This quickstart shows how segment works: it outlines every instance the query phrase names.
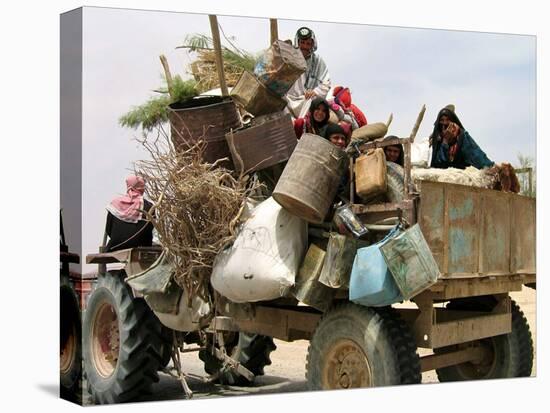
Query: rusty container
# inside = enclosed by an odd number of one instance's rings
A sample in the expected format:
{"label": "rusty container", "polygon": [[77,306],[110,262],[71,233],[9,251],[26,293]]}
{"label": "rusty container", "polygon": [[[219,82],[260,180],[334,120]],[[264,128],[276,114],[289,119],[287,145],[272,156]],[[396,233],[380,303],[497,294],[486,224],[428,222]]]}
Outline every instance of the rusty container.
{"label": "rusty container", "polygon": [[358,157],[355,163],[355,181],[357,194],[361,197],[367,199],[386,192],[387,186],[386,173],[386,161],[384,151],[382,148],[378,148],[373,151],[371,151]]}
{"label": "rusty container", "polygon": [[242,126],[241,119],[235,104],[230,97],[210,96],[195,98],[182,102],[174,103],[169,106],[169,119],[171,127],[171,138],[175,147],[184,150],[193,145],[202,138],[205,144],[203,159],[209,163],[213,163],[219,159],[228,158],[222,165],[232,169],[231,155],[224,135],[232,129],[236,129]]}
{"label": "rusty container", "polygon": [[298,78],[307,70],[307,63],[300,50],[285,42],[277,39],[264,53],[255,65],[254,72],[258,79],[269,89],[279,96],[284,96],[293,85]]}
{"label": "rusty container", "polygon": [[317,135],[306,133],[300,139],[285,168],[273,192],[273,198],[289,212],[311,223],[322,223],[333,201],[338,189],[339,184],[348,164],[348,159],[345,152],[325,139]]}
{"label": "rusty container", "polygon": [[331,232],[329,237],[324,264],[319,277],[319,282],[331,288],[349,288],[349,279],[357,249],[357,240],[353,238],[333,232]]}
{"label": "rusty container", "polygon": [[419,225],[415,225],[393,237],[383,244],[380,248],[386,262],[389,270],[395,281],[404,299],[408,300],[436,283],[440,274],[438,266],[423,235]]}
{"label": "rusty container", "polygon": [[294,297],[303,303],[308,305],[321,311],[327,310],[336,294],[337,290],[328,287],[320,282],[319,279],[325,258],[325,251],[314,244],[311,244],[302,263],[295,281],[295,285],[292,287],[291,292]]}
{"label": "rusty container", "polygon": [[286,114],[280,112],[270,115],[266,115],[252,119],[249,125],[240,129],[227,133],[226,137],[235,167],[236,171],[241,172],[243,171],[250,172],[264,169],[289,159],[297,143],[297,141],[290,114]]}
{"label": "rusty container", "polygon": [[285,107],[287,102],[269,89],[264,85],[250,72],[244,71],[231,92],[231,97],[249,113],[255,116],[259,116],[282,111]]}

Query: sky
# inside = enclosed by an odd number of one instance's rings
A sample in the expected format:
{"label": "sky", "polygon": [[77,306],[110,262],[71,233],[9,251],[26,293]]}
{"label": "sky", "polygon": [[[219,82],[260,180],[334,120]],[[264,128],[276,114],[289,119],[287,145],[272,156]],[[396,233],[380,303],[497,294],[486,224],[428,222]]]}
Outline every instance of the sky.
{"label": "sky", "polygon": [[[517,153],[535,157],[536,53],[536,36],[320,22],[278,19],[278,27],[280,39],[293,39],[297,29],[305,24],[314,30],[318,41],[318,51],[328,66],[333,86],[342,85],[351,88],[354,103],[363,110],[370,122],[385,122],[392,112],[394,119],[388,133],[402,137],[408,136],[423,104],[427,109],[416,139],[421,143],[430,134],[437,112],[448,103],[454,104],[461,122],[493,161],[517,163]],[[115,196],[125,192],[124,178],[130,173],[134,161],[148,157],[135,139],[141,132],[119,126],[118,120],[121,115],[155,95],[153,91],[162,84],[162,69],[158,55],[165,54],[173,74],[189,77],[188,65],[196,56],[184,49],[176,49],[188,34],[199,33],[210,35],[208,15],[200,14],[86,7],[83,14],[83,183],[82,238],[83,254],[96,252],[102,239],[107,203]],[[228,44],[223,34],[244,50],[257,54],[270,45],[269,20],[264,18],[217,16],[222,31],[222,43]],[[85,266],[84,272],[95,271],[94,266]]]}

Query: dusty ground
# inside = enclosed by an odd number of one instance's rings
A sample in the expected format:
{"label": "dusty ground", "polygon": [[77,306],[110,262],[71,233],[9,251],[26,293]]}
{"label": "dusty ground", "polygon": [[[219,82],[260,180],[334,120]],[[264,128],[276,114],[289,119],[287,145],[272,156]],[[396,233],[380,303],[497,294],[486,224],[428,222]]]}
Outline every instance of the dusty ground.
{"label": "dusty ground", "polygon": [[[278,340],[274,340],[278,348],[271,354],[272,364],[265,368],[265,376],[256,377],[254,387],[242,387],[220,386],[203,383],[197,379],[189,379],[188,382],[194,393],[194,399],[237,395],[277,393],[306,391],[307,387],[305,379],[305,365],[308,345],[308,341],[298,341],[289,343]],[[511,293],[512,298],[517,302],[525,314],[531,329],[535,346],[535,362],[531,376],[536,376],[536,291],[525,287],[521,293]],[[161,381],[154,386],[152,395],[147,396],[143,400],[172,400],[185,398],[179,381],[165,374],[161,374]],[[195,353],[182,354],[182,362],[186,372],[198,375],[204,375],[203,364]],[[422,383],[433,383],[438,381],[435,371],[430,371],[422,374]],[[430,351],[420,350],[419,355],[430,354]]]}

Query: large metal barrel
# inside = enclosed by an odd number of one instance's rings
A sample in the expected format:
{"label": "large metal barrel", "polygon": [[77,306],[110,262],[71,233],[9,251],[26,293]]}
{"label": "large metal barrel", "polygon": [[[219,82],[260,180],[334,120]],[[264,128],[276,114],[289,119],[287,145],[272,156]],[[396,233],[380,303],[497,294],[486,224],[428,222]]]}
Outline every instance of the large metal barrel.
{"label": "large metal barrel", "polygon": [[228,157],[228,161],[222,165],[233,169],[230,152],[224,135],[232,129],[236,129],[242,126],[241,120],[236,106],[230,97],[210,96],[194,98],[186,101],[171,104],[168,116],[171,124],[171,139],[176,148],[186,149],[196,143],[201,138],[205,143],[203,158],[206,162],[212,163],[219,159]]}
{"label": "large metal barrel", "polygon": [[275,200],[291,213],[311,223],[322,223],[336,194],[347,164],[347,157],[345,152],[322,137],[306,133],[300,139],[283,172],[272,195]]}

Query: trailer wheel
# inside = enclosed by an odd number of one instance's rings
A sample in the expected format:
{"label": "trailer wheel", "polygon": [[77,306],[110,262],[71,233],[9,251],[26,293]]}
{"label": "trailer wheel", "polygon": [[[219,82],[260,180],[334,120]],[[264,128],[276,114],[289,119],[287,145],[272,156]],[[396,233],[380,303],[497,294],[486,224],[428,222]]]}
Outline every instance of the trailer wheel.
{"label": "trailer wheel", "polygon": [[157,371],[164,361],[163,350],[164,342],[162,336],[161,324],[141,298],[134,298],[129,287],[118,274],[109,273],[99,277],[97,286],[90,296],[84,322],[83,334],[84,338],[84,363],[90,392],[95,403],[101,404],[127,402],[131,401],[148,392],[153,382],[159,381]]}
{"label": "trailer wheel", "polygon": [[[238,333],[230,336],[225,344],[226,349],[231,357],[237,360],[246,368],[252,372],[256,377],[264,374],[264,367],[271,364],[270,354],[277,348],[271,337],[254,334]],[[199,357],[204,363],[204,367],[206,372],[211,375],[221,372],[217,381],[218,383],[239,386],[247,386],[253,383],[244,377],[230,370],[220,371],[222,368],[222,362],[212,354],[210,349],[199,351]]]}
{"label": "trailer wheel", "polygon": [[518,305],[512,299],[512,332],[517,342],[514,346],[518,349],[519,355],[519,367],[515,377],[529,377],[531,374],[533,366],[534,351],[532,337],[528,323],[526,318]]}
{"label": "trailer wheel", "polygon": [[345,303],[335,307],[324,315],[313,334],[308,351],[306,370],[306,377],[309,390],[321,390],[396,385],[405,382],[420,382],[420,364],[412,336],[406,335],[408,330],[393,309],[380,309],[376,310],[350,303]]}
{"label": "trailer wheel", "polygon": [[[488,351],[489,357],[477,363],[469,362],[436,370],[440,382],[522,377],[530,376],[533,363],[533,345],[530,330],[526,318],[516,303],[512,300],[512,329],[511,333],[480,340],[455,346],[451,346],[433,350],[437,353],[442,353],[467,346],[484,346]],[[449,303],[448,308],[467,310],[491,310],[496,301],[493,296],[481,297],[476,308],[474,299],[461,302]]]}
{"label": "trailer wheel", "polygon": [[404,171],[403,167],[396,163],[392,162],[387,162],[387,175],[386,173],[387,181],[387,192],[386,194],[389,202],[395,203],[400,202],[404,199]]}
{"label": "trailer wheel", "polygon": [[81,383],[82,369],[82,351],[81,318],[77,295],[71,286],[68,277],[62,275],[61,279],[60,296],[60,396],[65,399],[73,401],[77,401]]}

